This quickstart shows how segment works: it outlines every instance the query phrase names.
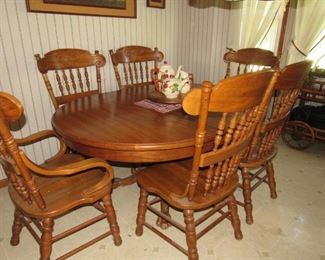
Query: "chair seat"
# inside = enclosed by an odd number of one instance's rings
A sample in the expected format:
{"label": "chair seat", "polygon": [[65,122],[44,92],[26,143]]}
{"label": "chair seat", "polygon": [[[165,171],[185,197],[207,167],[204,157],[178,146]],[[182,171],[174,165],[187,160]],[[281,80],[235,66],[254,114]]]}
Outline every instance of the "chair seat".
{"label": "chair seat", "polygon": [[[93,202],[99,199],[102,194],[98,194],[98,189],[103,189],[103,192],[107,191],[110,184],[109,180],[100,183],[106,174],[101,170],[95,169],[69,176],[50,177],[33,174],[35,181],[39,187],[46,204],[46,209],[40,209],[34,202],[30,205],[23,200],[11,185],[8,187],[11,198],[17,207],[19,209],[32,217],[54,217],[59,215],[78,206]],[[51,162],[45,163],[41,166],[48,168],[52,168],[83,160],[84,159],[81,155],[75,154],[64,154],[62,157]],[[94,187],[96,187],[96,198],[92,194],[95,192]],[[92,190],[88,189],[91,187]]]}
{"label": "chair seat", "polygon": [[239,166],[241,168],[248,168],[253,169],[261,167],[263,165],[267,162],[273,160],[277,153],[277,147],[274,147],[274,148],[271,153],[266,156],[263,157],[258,159],[254,159],[250,158],[249,160],[242,160]]}
{"label": "chair seat", "polygon": [[[190,178],[191,160],[187,160],[183,161],[173,162],[168,163],[158,164],[143,169],[138,172],[138,184],[150,193],[156,194],[173,206],[182,209],[201,209],[206,208],[223,200],[224,199],[235,190],[238,184],[238,175],[234,174],[228,178],[228,183],[214,193],[208,193],[205,197],[203,196],[204,182],[202,178],[198,178],[198,184],[195,195],[192,201],[188,200],[186,196],[187,185]],[[203,170],[200,174],[204,174]]]}

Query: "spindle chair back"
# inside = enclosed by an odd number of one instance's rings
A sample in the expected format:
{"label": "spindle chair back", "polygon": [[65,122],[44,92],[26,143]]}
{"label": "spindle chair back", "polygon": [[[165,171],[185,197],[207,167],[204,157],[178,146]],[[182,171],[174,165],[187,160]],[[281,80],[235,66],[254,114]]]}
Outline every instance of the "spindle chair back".
{"label": "spindle chair back", "polygon": [[43,78],[45,85],[55,109],[56,109],[61,105],[81,97],[97,94],[102,92],[102,87],[101,68],[106,64],[106,58],[97,51],[93,54],[86,50],[80,49],[66,49],[57,49],[46,53],[43,58],[38,54],[35,55],[38,68]]}
{"label": "spindle chair back", "polygon": [[245,49],[240,49],[236,51],[232,49],[228,49],[229,51],[224,54],[224,60],[227,64],[225,78],[235,75],[266,69],[273,68],[271,69],[275,69],[279,66],[279,61],[277,57],[271,51],[263,49],[257,48],[243,48]]}
{"label": "spindle chair back", "polygon": [[119,88],[120,89],[128,87],[140,86],[153,84],[152,79],[152,69],[158,68],[158,63],[162,61],[164,57],[163,53],[156,48],[152,49],[147,47],[141,46],[126,46],[118,49],[116,51],[110,50],[110,54],[116,78]]}
{"label": "spindle chair back", "polygon": [[[244,202],[243,204],[246,212],[246,221],[249,225],[253,223],[251,194],[261,183],[268,183],[270,190],[271,198],[275,199],[277,196],[273,165],[272,161],[277,152],[276,145],[284,125],[288,118],[289,114],[293,107],[303,87],[312,64],[311,61],[306,60],[304,61],[288,65],[280,71],[280,75],[275,86],[275,93],[272,102],[269,103],[269,112],[257,128],[248,153],[240,165],[243,181],[240,186],[243,188]],[[264,177],[262,173],[266,173]]]}

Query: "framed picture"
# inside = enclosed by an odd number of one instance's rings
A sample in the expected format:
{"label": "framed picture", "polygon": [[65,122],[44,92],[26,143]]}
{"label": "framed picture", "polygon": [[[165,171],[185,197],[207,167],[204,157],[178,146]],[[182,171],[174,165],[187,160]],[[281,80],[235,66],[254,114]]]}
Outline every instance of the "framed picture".
{"label": "framed picture", "polygon": [[136,0],[26,0],[27,10],[30,12],[58,13],[63,14],[88,15],[99,16],[125,17],[132,18],[136,18]]}
{"label": "framed picture", "polygon": [[147,0],[147,6],[149,7],[160,8],[164,9],[165,7],[165,0]]}

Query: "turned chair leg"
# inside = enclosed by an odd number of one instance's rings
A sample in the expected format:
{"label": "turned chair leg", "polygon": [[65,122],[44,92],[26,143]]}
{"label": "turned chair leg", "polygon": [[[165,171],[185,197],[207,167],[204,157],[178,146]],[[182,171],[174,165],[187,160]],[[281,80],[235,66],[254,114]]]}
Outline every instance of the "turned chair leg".
{"label": "turned chair leg", "polygon": [[23,227],[23,224],[21,220],[22,218],[23,217],[21,212],[16,209],[15,208],[14,219],[14,220],[12,228],[12,236],[10,242],[12,246],[15,246],[19,244],[20,240],[20,234]]}
{"label": "turned chair leg", "polygon": [[199,258],[196,244],[197,244],[196,232],[195,228],[194,217],[194,211],[192,210],[184,210],[183,213],[186,226],[186,240],[188,248],[188,259],[191,260],[196,260]]}
{"label": "turned chair leg", "polygon": [[246,223],[249,224],[253,224],[253,217],[252,213],[253,209],[251,197],[251,184],[249,171],[247,168],[243,168],[242,170],[243,184],[243,189],[244,205],[246,216]]}
{"label": "turned chair leg", "polygon": [[235,197],[232,193],[228,198],[228,208],[230,212],[231,216],[231,221],[234,231],[235,237],[237,240],[241,240],[243,237],[240,226],[240,220],[238,215],[238,211],[237,204]]}
{"label": "turned chair leg", "polygon": [[138,212],[136,222],[137,226],[136,228],[136,232],[135,232],[137,236],[141,236],[143,233],[143,227],[145,220],[145,214],[147,209],[146,206],[148,198],[148,194],[149,195],[147,191],[141,188],[140,193],[140,195],[138,207]]}
{"label": "turned chair leg", "polygon": [[40,252],[40,260],[50,260],[50,256],[52,251],[52,234],[53,230],[54,222],[52,218],[46,218],[42,220],[43,228],[42,237],[41,235]]}
{"label": "turned chair leg", "polygon": [[[156,223],[156,225],[160,227],[162,229],[167,229],[171,224],[167,221],[164,219],[160,217],[158,217]],[[161,212],[165,215],[169,216],[170,218],[169,210],[169,206],[165,201],[161,200],[160,204],[161,210]]]}
{"label": "turned chair leg", "polygon": [[274,172],[273,163],[270,161],[266,163],[266,171],[268,178],[268,183],[270,190],[270,195],[272,199],[276,199],[277,197],[276,188],[276,184],[274,176]]}
{"label": "turned chair leg", "polygon": [[112,195],[108,194],[106,196],[102,198],[103,204],[104,204],[107,216],[108,224],[109,222],[110,229],[112,233],[114,244],[117,246],[121,245],[122,241],[121,237],[120,236],[120,230],[117,221],[115,211],[113,207],[111,196]]}

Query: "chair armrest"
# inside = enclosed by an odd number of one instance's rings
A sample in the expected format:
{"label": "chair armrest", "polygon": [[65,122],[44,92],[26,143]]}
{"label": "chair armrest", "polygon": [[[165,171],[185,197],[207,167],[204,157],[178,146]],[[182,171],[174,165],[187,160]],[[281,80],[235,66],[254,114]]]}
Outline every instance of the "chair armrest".
{"label": "chair armrest", "polygon": [[37,165],[30,160],[28,158],[24,153],[23,151],[20,151],[21,157],[27,168],[36,173],[45,176],[67,176],[75,174],[83,171],[92,169],[96,168],[100,168],[105,169],[106,172],[110,178],[112,180],[114,176],[114,172],[112,167],[105,161],[101,159],[96,158],[84,159],[86,160],[76,162],[62,166],[54,168],[47,168]]}
{"label": "chair armrest", "polygon": [[67,150],[67,146],[65,144],[58,136],[53,130],[44,130],[39,132],[38,132],[26,137],[22,138],[16,138],[15,141],[16,142],[18,146],[23,146],[32,144],[43,140],[52,137],[56,137],[58,140],[60,144],[59,150],[54,156],[47,160],[48,161],[50,161],[58,158],[65,154]]}
{"label": "chair armrest", "polygon": [[20,146],[28,145],[45,139],[51,137],[57,137],[56,133],[52,130],[43,130],[36,133],[32,134],[29,136],[22,138],[15,138],[16,143]]}

